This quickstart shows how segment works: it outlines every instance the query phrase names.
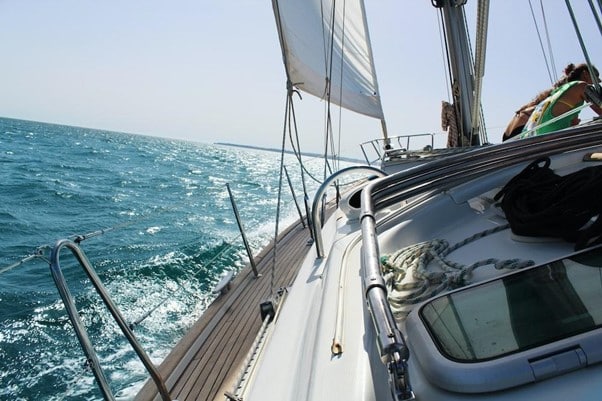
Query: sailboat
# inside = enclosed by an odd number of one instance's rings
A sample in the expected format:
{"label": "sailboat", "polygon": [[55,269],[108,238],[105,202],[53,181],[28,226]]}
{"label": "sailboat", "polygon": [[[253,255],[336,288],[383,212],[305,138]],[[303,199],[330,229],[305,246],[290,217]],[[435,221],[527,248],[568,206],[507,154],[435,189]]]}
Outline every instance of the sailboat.
{"label": "sailboat", "polygon": [[[342,169],[325,180],[308,212],[313,242],[294,280],[263,315],[265,327],[242,374],[226,398],[232,400],[316,400],[339,399],[369,400],[536,399],[595,399],[600,392],[601,357],[602,289],[599,239],[599,208],[586,201],[596,199],[602,148],[602,128],[596,121],[547,135],[489,147],[479,101],[486,35],[479,33],[474,60],[471,54],[462,7],[465,2],[434,1],[444,20],[455,95],[452,104],[443,105],[449,131],[448,148],[438,150],[429,145],[411,151],[404,137],[389,138],[383,116],[362,1],[273,1],[273,5],[287,74],[290,119],[295,114],[292,101],[298,89],[343,107],[382,120],[383,137],[363,145],[377,153],[378,169]],[[352,172],[362,174],[366,179],[342,195],[328,220],[321,215],[325,189]],[[480,2],[479,19],[486,21],[488,2]]]}
{"label": "sailboat", "polygon": [[[596,120],[555,133],[489,146],[479,100],[484,64],[484,33],[477,37],[476,56],[472,58],[464,20],[463,1],[435,0],[431,2],[443,15],[454,88],[454,102],[444,105],[449,135],[447,149],[435,149],[430,142],[412,150],[408,137],[390,137],[384,120],[362,0],[272,0],[287,78],[287,112],[283,140],[290,135],[296,153],[294,100],[299,90],[382,121],[382,137],[363,145],[367,165],[344,168],[327,175],[311,201],[305,197],[306,222],[275,233],[273,245],[259,256],[267,265],[246,269],[235,278],[227,275],[218,285],[216,301],[158,368],[150,362],[76,245],[63,241],[52,254],[53,266],[57,268],[59,247],[69,247],[75,253],[153,378],[141,390],[135,400],[179,400],[216,399],[239,400],[450,400],[459,399],[532,400],[595,399],[602,390],[599,377],[602,373],[602,282],[598,188],[602,158],[602,127]],[[115,399],[64,288],[58,286],[105,399]],[[488,1],[482,1],[478,17],[486,20]],[[369,148],[377,158],[368,157]],[[61,274],[55,269],[57,284]]]}

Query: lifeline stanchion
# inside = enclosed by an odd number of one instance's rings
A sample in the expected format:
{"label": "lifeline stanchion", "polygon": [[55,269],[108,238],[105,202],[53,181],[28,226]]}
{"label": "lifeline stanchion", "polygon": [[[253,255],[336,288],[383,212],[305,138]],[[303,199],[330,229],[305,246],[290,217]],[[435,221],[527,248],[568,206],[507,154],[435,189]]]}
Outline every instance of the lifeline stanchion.
{"label": "lifeline stanchion", "polygon": [[238,226],[241,233],[242,239],[248,255],[253,272],[256,278],[261,276],[258,273],[251,249],[248,243],[244,230],[233,195],[230,188],[229,183],[226,183],[226,185]]}
{"label": "lifeline stanchion", "polygon": [[305,220],[304,219],[296,197],[295,193],[290,177],[286,168],[286,166],[283,166],[284,170],[292,195],[293,199],[299,215],[301,223],[304,229],[305,228],[306,228]]}

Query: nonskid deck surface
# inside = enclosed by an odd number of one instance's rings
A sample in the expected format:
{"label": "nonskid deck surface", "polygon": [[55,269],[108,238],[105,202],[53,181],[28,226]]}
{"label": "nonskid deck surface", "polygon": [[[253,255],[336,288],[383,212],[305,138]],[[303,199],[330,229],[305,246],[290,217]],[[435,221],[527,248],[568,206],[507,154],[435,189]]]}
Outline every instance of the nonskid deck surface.
{"label": "nonskid deck surface", "polygon": [[[243,269],[232,282],[230,291],[219,296],[208,308],[186,335],[174,348],[159,368],[171,397],[179,401],[194,400],[224,400],[224,392],[231,392],[248,352],[252,345],[262,324],[259,304],[270,297],[273,289],[289,286],[294,279],[310,247],[307,242],[310,238],[309,229],[302,226],[301,222],[297,222],[279,236],[276,268],[272,269],[274,265],[273,242],[254,258],[261,278],[255,278],[249,266]],[[136,397],[136,401],[161,400],[153,381],[148,381]]]}

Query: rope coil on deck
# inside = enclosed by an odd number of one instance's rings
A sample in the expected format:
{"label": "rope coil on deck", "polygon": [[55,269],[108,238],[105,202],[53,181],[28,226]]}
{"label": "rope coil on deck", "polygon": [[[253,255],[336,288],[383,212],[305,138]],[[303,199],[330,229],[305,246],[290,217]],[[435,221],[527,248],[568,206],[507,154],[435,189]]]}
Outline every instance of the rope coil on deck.
{"label": "rope coil on deck", "polygon": [[507,183],[494,197],[496,201],[500,200],[501,206],[509,223],[513,233],[523,236],[560,238],[575,243],[575,251],[592,245],[602,242],[602,205],[599,200],[599,189],[602,185],[602,165],[595,165],[561,176],[551,169],[551,161],[548,156],[534,161]]}
{"label": "rope coil on deck", "polygon": [[[382,271],[388,291],[388,298],[395,316],[399,318],[406,316],[409,311],[405,311],[408,306],[418,303],[446,290],[461,287],[469,284],[474,270],[482,266],[493,265],[496,270],[507,269],[519,269],[534,265],[534,261],[529,260],[488,258],[469,265],[465,265],[446,259],[449,254],[469,243],[506,229],[510,226],[506,224],[476,234],[452,246],[446,240],[437,239],[412,245],[388,255],[383,255],[381,259]],[[427,267],[434,262],[441,270],[437,271]],[[409,282],[404,282],[410,273],[415,281]]]}

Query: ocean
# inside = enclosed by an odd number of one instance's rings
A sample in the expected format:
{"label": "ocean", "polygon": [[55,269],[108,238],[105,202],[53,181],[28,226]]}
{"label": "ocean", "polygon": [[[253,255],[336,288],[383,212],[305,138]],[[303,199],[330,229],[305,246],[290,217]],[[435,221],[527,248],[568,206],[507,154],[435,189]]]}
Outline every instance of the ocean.
{"label": "ocean", "polygon": [[[159,364],[175,344],[212,301],[211,290],[223,272],[243,268],[248,262],[226,186],[230,185],[247,237],[255,254],[274,236],[279,178],[280,153],[199,143],[28,121],[0,118],[0,244],[0,400],[93,400],[102,399],[48,268],[50,251],[58,240],[85,236],[80,246],[127,321],[134,324],[134,333],[155,364]],[[147,373],[69,250],[64,248],[60,254],[61,268],[113,392],[119,400],[131,400],[147,378]],[[283,182],[280,229],[299,218],[288,184]],[[285,155],[285,162],[298,199],[303,197],[299,168],[293,155]],[[321,177],[324,162],[318,159],[304,159],[306,166],[313,175]],[[307,179],[310,196],[320,183]]]}

